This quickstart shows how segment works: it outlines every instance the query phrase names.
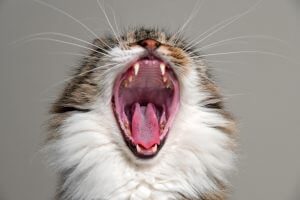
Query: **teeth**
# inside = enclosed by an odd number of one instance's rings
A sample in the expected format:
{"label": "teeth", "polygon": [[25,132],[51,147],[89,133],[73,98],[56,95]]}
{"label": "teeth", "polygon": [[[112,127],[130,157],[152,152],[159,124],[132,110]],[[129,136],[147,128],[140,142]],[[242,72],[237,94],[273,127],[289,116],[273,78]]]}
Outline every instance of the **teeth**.
{"label": "teeth", "polygon": [[128,78],[129,82],[132,82],[133,78],[134,77],[130,76]]}
{"label": "teeth", "polygon": [[172,87],[171,83],[169,82],[167,83],[166,84],[166,88],[168,89]]}
{"label": "teeth", "polygon": [[[147,152],[149,153],[149,151],[153,152],[151,153],[156,153],[158,148],[157,144],[156,144],[151,148],[152,149]],[[137,144],[136,147],[138,153],[143,153],[143,151],[141,147]]]}
{"label": "teeth", "polygon": [[135,63],[134,67],[134,71],[135,77],[138,73],[139,69],[139,66],[140,68],[139,63]]}
{"label": "teeth", "polygon": [[128,85],[128,80],[124,80],[123,83],[124,87],[126,87],[127,89]]}
{"label": "teeth", "polygon": [[136,147],[138,152],[141,153],[142,153],[141,147],[137,144]]}
{"label": "teeth", "polygon": [[165,76],[163,76],[163,82],[166,83],[167,81],[167,77]]}
{"label": "teeth", "polygon": [[163,76],[165,73],[165,67],[166,67],[164,63],[161,63],[160,66],[161,72]]}
{"label": "teeth", "polygon": [[157,150],[157,144],[156,144],[152,147],[151,151],[152,149],[152,153],[155,153]]}

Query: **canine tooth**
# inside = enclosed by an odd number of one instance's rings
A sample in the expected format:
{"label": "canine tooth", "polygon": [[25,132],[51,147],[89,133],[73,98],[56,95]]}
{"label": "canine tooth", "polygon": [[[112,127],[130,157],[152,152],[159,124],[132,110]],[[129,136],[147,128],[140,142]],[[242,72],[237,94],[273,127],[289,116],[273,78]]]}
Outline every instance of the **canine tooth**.
{"label": "canine tooth", "polygon": [[127,89],[128,85],[128,80],[124,80],[123,83],[124,87],[126,87]]}
{"label": "canine tooth", "polygon": [[151,151],[152,149],[152,153],[155,153],[157,150],[157,144],[156,144],[152,147]]}
{"label": "canine tooth", "polygon": [[139,70],[139,66],[140,68],[139,63],[136,63],[134,66],[134,71],[135,75],[137,75]]}
{"label": "canine tooth", "polygon": [[143,152],[142,151],[139,145],[137,143],[136,148],[139,153]]}
{"label": "canine tooth", "polygon": [[166,67],[164,63],[161,63],[160,66],[161,72],[163,76],[165,73],[165,67]]}
{"label": "canine tooth", "polygon": [[167,84],[166,82],[166,87],[167,89],[172,88],[172,85],[169,81]]}
{"label": "canine tooth", "polygon": [[130,76],[128,78],[129,82],[132,82],[133,78],[134,77]]}
{"label": "canine tooth", "polygon": [[166,83],[167,81],[167,77],[165,76],[163,76],[163,82]]}

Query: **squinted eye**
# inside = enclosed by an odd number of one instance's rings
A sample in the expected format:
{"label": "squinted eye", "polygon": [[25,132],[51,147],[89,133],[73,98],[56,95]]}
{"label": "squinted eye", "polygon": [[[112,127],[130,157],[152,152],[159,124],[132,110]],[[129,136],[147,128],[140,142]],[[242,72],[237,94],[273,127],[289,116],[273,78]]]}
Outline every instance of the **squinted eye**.
{"label": "squinted eye", "polygon": [[55,103],[51,111],[52,117],[50,122],[51,132],[47,146],[52,157],[51,163],[58,167],[59,172],[62,176],[57,199],[62,200],[70,199],[83,200],[121,200],[204,199],[211,200],[216,199],[223,200],[224,177],[222,172],[231,169],[234,153],[229,147],[233,142],[234,122],[230,116],[224,109],[222,98],[216,85],[212,80],[199,55],[192,54],[189,46],[181,39],[170,34],[151,29],[140,28],[128,32],[118,37],[112,36],[96,38],[93,45],[89,46],[90,54],[84,57],[82,63],[74,77],[70,80],[61,96]]}

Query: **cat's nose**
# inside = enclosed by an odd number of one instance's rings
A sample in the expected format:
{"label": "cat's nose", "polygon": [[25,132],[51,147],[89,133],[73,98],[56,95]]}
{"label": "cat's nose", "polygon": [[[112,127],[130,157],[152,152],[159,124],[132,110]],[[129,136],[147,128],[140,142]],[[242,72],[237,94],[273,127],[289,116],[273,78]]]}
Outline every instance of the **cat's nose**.
{"label": "cat's nose", "polygon": [[146,40],[142,40],[138,42],[139,45],[147,49],[148,50],[152,51],[159,47],[160,45],[161,44],[157,41],[153,39],[144,39]]}

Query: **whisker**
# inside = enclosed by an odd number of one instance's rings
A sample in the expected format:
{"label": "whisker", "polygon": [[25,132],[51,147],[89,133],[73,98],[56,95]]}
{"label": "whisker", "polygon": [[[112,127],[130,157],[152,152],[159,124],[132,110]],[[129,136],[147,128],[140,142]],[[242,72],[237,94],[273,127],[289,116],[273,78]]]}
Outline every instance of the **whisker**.
{"label": "whisker", "polygon": [[[206,0],[202,0],[198,6],[198,0],[192,10],[191,14],[189,16],[186,21],[179,29],[171,38],[175,38],[175,39],[174,43],[176,44],[179,38],[179,37],[182,33],[184,29],[191,21],[199,12],[202,6],[201,6],[205,1]],[[178,38],[177,36],[178,34]]]}
{"label": "whisker", "polygon": [[81,18],[80,21],[96,21],[94,20],[100,21],[104,21],[102,18],[98,17],[87,17],[85,18]]}
{"label": "whisker", "polygon": [[[213,26],[199,36],[198,36],[193,40],[189,43],[185,49],[185,50],[189,50],[190,49],[196,45],[200,43],[213,35],[218,32],[225,28],[231,24],[242,18],[244,16],[248,14],[254,10],[263,0],[260,0],[247,10],[246,11],[242,13],[229,18],[222,21],[214,26]],[[197,39],[200,38],[207,34],[209,34],[208,35],[196,42],[193,42]],[[213,29],[214,31],[210,33]],[[230,22],[227,22],[228,21]],[[219,26],[221,27],[218,27]]]}
{"label": "whisker", "polygon": [[89,58],[100,58],[97,56],[91,56],[87,54],[83,54],[68,52],[50,52],[47,54],[56,55],[66,55],[77,56]]}
{"label": "whisker", "polygon": [[98,49],[100,49],[106,52],[106,53],[110,53],[108,51],[90,42],[84,40],[67,34],[55,32],[40,32],[42,33],[37,33],[28,35],[20,39],[13,42],[14,43],[16,43],[21,42],[25,40],[26,42],[26,39],[29,39],[36,36],[45,35],[55,35],[64,37],[76,40],[81,42],[92,46]]}
{"label": "whisker", "polygon": [[204,54],[200,56],[195,56],[192,58],[197,58],[213,56],[226,55],[234,54],[249,53],[255,53],[264,55],[268,55],[278,57],[293,63],[298,64],[299,64],[298,61],[294,60],[287,56],[273,52],[267,51],[258,51],[250,50],[247,50],[243,51],[237,51],[227,52],[223,52],[208,54]]}
{"label": "whisker", "polygon": [[[118,23],[117,22],[115,13],[113,9],[109,6],[113,15],[115,27],[116,27],[116,30],[119,36],[121,42],[122,41],[123,41],[121,37],[121,33],[118,27]],[[123,45],[122,46],[126,49],[128,49],[124,43],[122,43]]]}
{"label": "whisker", "polygon": [[114,67],[110,68],[105,68],[105,71],[103,73],[105,77],[106,75],[111,73],[112,70],[116,70],[116,68],[117,68],[124,65],[123,63],[115,63],[116,65]]}
{"label": "whisker", "polygon": [[188,50],[192,48],[194,46],[190,46],[193,45],[196,41],[196,40],[207,34],[211,31],[215,29],[219,26],[227,22],[228,21],[230,21],[238,17],[236,16],[238,15],[231,17],[222,21],[211,27],[206,31],[203,33],[199,35],[188,43],[184,49],[184,50]]}
{"label": "whisker", "polygon": [[82,76],[86,74],[97,70],[102,68],[106,70],[110,70],[114,68],[106,68],[106,67],[114,65],[114,67],[117,67],[123,64],[124,63],[108,63],[110,64],[102,65],[100,66],[84,72],[75,76],[76,77],[71,77],[74,78],[75,78],[79,76]]}
{"label": "whisker", "polygon": [[50,90],[59,86],[60,85],[65,83],[77,77],[82,76],[86,74],[101,68],[101,67],[105,67],[113,65],[115,65],[115,63],[111,63],[109,64],[100,66],[84,72],[71,77],[58,82],[58,83],[55,84],[44,90],[41,94],[42,95],[46,93]]}
{"label": "whisker", "polygon": [[225,98],[237,96],[241,96],[250,95],[249,93],[237,93],[235,94],[230,94],[226,95],[226,94],[222,96]]}
{"label": "whisker", "polygon": [[209,47],[204,47],[206,46],[196,49],[189,53],[191,55],[196,52],[199,52],[203,50],[208,49],[215,47],[218,47],[231,44],[247,44],[250,42],[242,41],[235,41],[237,42],[233,41],[223,41],[225,42],[221,42],[217,44],[218,43],[210,45]]}
{"label": "whisker", "polygon": [[45,2],[38,0],[32,0],[34,1],[50,8],[51,8],[56,11],[59,12],[64,15],[68,17],[73,20],[79,24],[90,33],[96,38],[97,38],[105,45],[109,48],[111,49],[112,48],[103,41],[88,27],[80,21],[65,11],[54,6]]}
{"label": "whisker", "polygon": [[100,8],[105,16],[106,20],[108,23],[111,29],[120,45],[121,45],[121,42],[118,37],[110,21],[104,8],[101,4],[99,0],[97,0],[98,7]]}
{"label": "whisker", "polygon": [[234,61],[228,60],[212,60],[203,58],[205,59],[203,59],[204,61],[210,63],[208,62],[215,63],[227,63],[231,64],[229,63],[236,64],[244,64],[242,65],[246,64],[250,64],[249,63],[243,62]]}
{"label": "whisker", "polygon": [[235,73],[231,71],[227,70],[224,69],[219,67],[216,67],[212,70],[214,71],[213,75],[214,73],[214,77],[218,79],[220,76],[220,74],[229,74],[231,76],[240,77],[240,74],[239,73]]}
{"label": "whisker", "polygon": [[216,42],[206,45],[198,49],[197,48],[197,52],[199,50],[207,49],[213,47],[214,47],[219,44],[221,44],[225,42],[228,42],[233,40],[244,39],[250,38],[259,39],[267,39],[277,41],[284,44],[289,46],[288,42],[278,38],[272,36],[264,35],[242,35],[244,36],[240,36],[226,39]]}
{"label": "whisker", "polygon": [[112,57],[108,55],[103,53],[91,48],[85,46],[70,42],[68,42],[61,40],[50,38],[45,38],[39,37],[41,38],[31,38],[23,42],[28,42],[40,40],[49,41],[51,41],[59,43],[67,44],[79,47],[90,50],[97,53],[103,54],[105,56],[110,57]]}
{"label": "whisker", "polygon": [[238,93],[236,94],[231,94],[225,95],[227,94],[223,95],[223,100],[227,101],[228,100],[233,99],[233,97],[240,97],[253,95],[250,93]]}

